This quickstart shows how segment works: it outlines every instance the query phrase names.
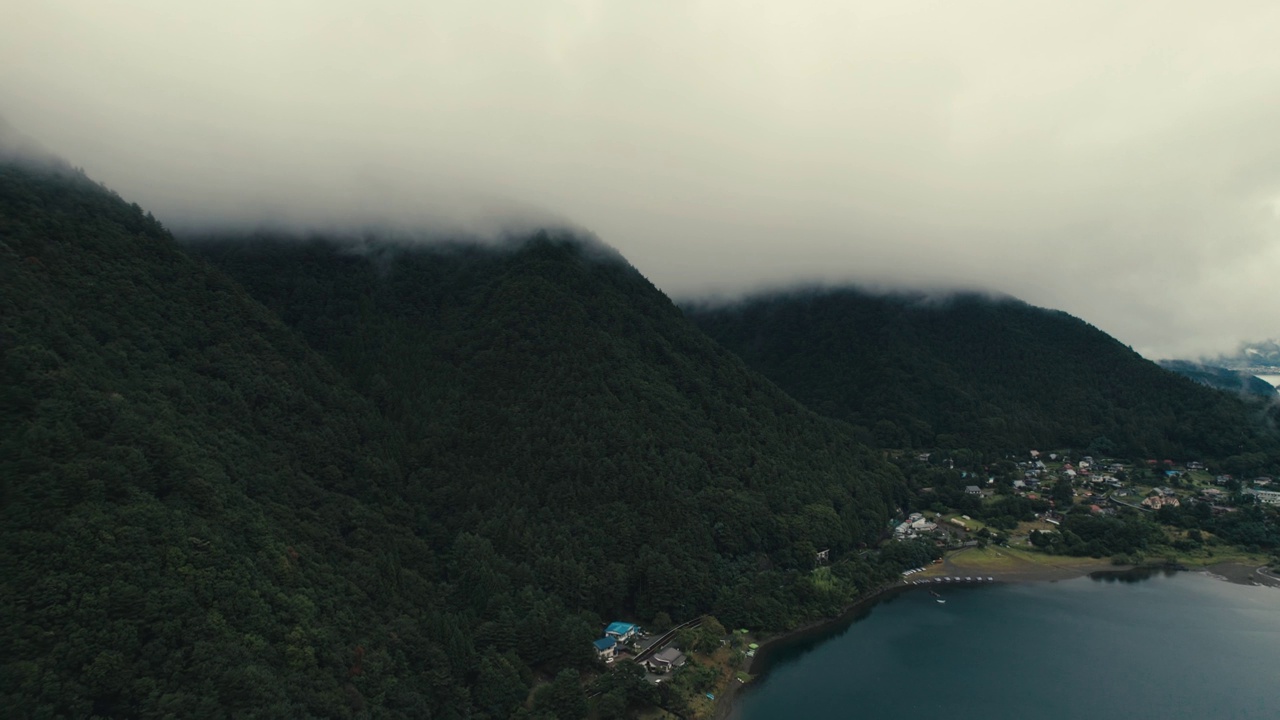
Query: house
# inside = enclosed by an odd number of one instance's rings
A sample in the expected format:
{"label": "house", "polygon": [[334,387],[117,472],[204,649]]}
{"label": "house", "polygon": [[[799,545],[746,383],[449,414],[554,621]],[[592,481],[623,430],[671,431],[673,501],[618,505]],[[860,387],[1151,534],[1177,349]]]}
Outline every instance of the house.
{"label": "house", "polygon": [[677,648],[672,646],[663,649],[653,655],[644,662],[651,672],[658,673],[665,673],[684,665],[686,661],[685,655]]}
{"label": "house", "polygon": [[1164,507],[1179,507],[1181,503],[1177,497],[1171,496],[1154,495],[1143,500],[1142,505],[1155,510]]}
{"label": "house", "polygon": [[815,564],[821,565],[827,563],[829,560],[829,549],[822,549],[824,550],[817,551],[815,555]]}
{"label": "house", "polygon": [[1252,495],[1256,497],[1259,502],[1272,505],[1280,505],[1280,491],[1276,491],[1248,489],[1243,492],[1248,495]]}
{"label": "house", "polygon": [[606,628],[605,633],[606,637],[614,638],[617,642],[625,642],[635,637],[639,634],[640,628],[636,625],[630,623],[620,622],[613,622]]}
{"label": "house", "polygon": [[611,637],[606,637],[595,640],[593,644],[599,659],[611,660],[616,656],[617,648],[617,641]]}
{"label": "house", "polygon": [[973,485],[968,485],[965,489],[966,494],[971,495],[981,495],[982,492],[979,486]]}

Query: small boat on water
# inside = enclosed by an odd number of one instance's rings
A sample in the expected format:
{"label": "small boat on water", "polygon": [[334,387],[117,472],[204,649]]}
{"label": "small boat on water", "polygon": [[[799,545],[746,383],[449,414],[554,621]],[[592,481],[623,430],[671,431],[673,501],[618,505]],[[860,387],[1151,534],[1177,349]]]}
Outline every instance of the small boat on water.
{"label": "small boat on water", "polygon": [[939,598],[935,601],[940,604],[945,604],[946,602],[946,600],[941,598]]}

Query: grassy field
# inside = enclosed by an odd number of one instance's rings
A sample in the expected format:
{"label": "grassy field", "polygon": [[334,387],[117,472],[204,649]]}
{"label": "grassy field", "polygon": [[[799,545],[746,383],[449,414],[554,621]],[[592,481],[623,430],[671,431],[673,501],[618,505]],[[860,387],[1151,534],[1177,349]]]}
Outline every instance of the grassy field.
{"label": "grassy field", "polygon": [[941,564],[932,565],[917,577],[959,576],[982,575],[1008,580],[1047,580],[1067,578],[1111,567],[1109,560],[1104,560],[1050,555],[1029,549],[990,546],[986,548],[968,548],[949,554]]}
{"label": "grassy field", "polygon": [[1182,552],[1169,548],[1154,548],[1146,554],[1147,560],[1158,562],[1168,558],[1188,567],[1202,568],[1223,563],[1233,563],[1255,567],[1267,564],[1269,560],[1268,555],[1247,552],[1239,548],[1225,545],[1213,547],[1206,547],[1188,552]]}
{"label": "grassy field", "polygon": [[963,522],[970,532],[975,532],[987,526],[982,521],[975,519],[964,519],[960,514],[952,513],[941,516],[941,519],[934,520],[940,524],[950,524],[952,519],[958,519]]}
{"label": "grassy field", "polygon": [[[1078,575],[1114,567],[1108,558],[1075,557],[1046,554],[1033,549],[991,546],[986,548],[969,548],[949,554],[942,564],[932,565],[918,577],[934,577],[948,575],[980,575],[1001,576],[1007,579],[1050,579]],[[1157,564],[1170,560],[1191,568],[1203,568],[1224,563],[1233,563],[1254,567],[1266,564],[1269,556],[1249,553],[1227,545],[1180,553],[1168,547],[1151,548],[1143,557],[1143,562]]]}
{"label": "grassy field", "polygon": [[1098,560],[1094,558],[1082,558],[1052,555],[1033,550],[992,546],[984,549],[970,548],[957,552],[949,559],[954,566],[967,568],[991,570],[1014,570],[1030,565],[1035,566],[1072,568],[1096,564]]}

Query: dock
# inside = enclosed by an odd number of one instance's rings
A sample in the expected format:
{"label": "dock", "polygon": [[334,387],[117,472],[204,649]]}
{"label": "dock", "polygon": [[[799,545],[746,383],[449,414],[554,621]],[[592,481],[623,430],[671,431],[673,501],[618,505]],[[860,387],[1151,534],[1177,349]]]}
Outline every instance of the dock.
{"label": "dock", "polygon": [[995,578],[990,576],[946,576],[942,577],[916,580],[909,583],[911,585],[969,584],[984,583],[991,583],[995,582]]}

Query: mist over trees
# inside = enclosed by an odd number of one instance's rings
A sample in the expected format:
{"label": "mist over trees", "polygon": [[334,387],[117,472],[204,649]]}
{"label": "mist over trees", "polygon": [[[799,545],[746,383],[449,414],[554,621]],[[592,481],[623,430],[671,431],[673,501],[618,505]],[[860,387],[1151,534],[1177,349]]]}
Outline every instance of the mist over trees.
{"label": "mist over trees", "polygon": [[[75,171],[0,166],[3,373],[0,454],[3,483],[3,700],[24,713],[134,717],[236,714],[473,718],[576,713],[585,690],[570,680],[596,666],[590,643],[611,618],[683,620],[711,610],[733,625],[780,629],[833,612],[895,572],[851,552],[877,538],[906,489],[897,470],[851,439],[849,427],[806,410],[706,338],[633,269],[567,240],[543,236],[517,249],[458,248],[421,253],[396,249],[358,255],[324,244],[202,247],[227,273],[188,253],[151,217]],[[817,585],[811,572],[817,548],[833,550],[830,580]]]}
{"label": "mist over trees", "polygon": [[[938,556],[933,543],[903,543],[869,554],[926,482],[937,484],[936,497],[1004,529],[1044,509],[1044,502],[1012,497],[984,504],[963,493],[963,476],[934,477],[882,449],[933,444],[1000,464],[1000,448],[1038,441],[1078,442],[1099,452],[1216,453],[1225,467],[1251,473],[1274,462],[1256,407],[1157,369],[1077,320],[1013,303],[961,298],[941,309],[858,297],[782,299],[720,313],[689,312],[717,343],[619,255],[566,234],[542,233],[498,246],[231,234],[183,247],[151,216],[67,165],[0,164],[0,539],[1,623],[0,699],[23,716],[186,717],[226,714],[472,718],[581,716],[585,708],[618,715],[652,702],[680,710],[678,692],[651,687],[627,668],[601,676],[591,645],[607,621],[623,618],[660,628],[712,612],[727,627],[778,631],[837,613],[863,594]],[[1101,520],[1071,516],[1058,537],[1037,538],[1051,550],[1079,554],[1132,552],[1151,539],[1144,519]],[[1261,547],[1275,547],[1274,531],[1251,510],[1217,521],[1183,514],[1165,520]]]}
{"label": "mist over trees", "polygon": [[861,428],[865,441],[884,446],[1017,451],[1038,447],[1072,447],[1103,456],[1215,459],[1243,462],[1261,454],[1270,468],[1280,462],[1280,404],[1213,390],[1157,366],[1085,322],[1061,312],[1037,308],[1015,300],[962,293],[944,297],[903,294],[878,294],[846,288],[760,295],[729,306],[689,306],[686,311],[699,327],[808,407]]}

